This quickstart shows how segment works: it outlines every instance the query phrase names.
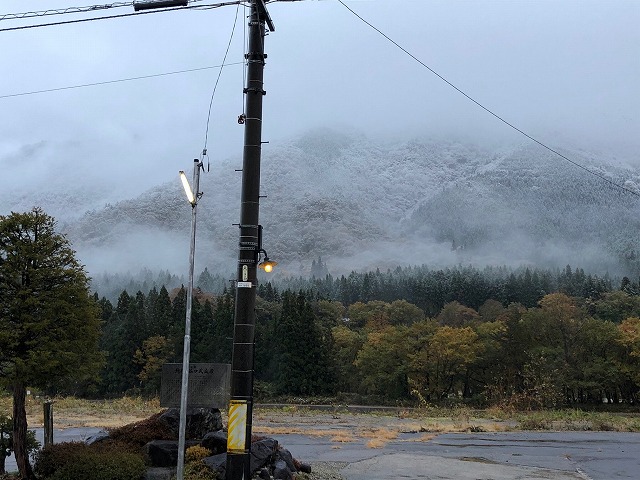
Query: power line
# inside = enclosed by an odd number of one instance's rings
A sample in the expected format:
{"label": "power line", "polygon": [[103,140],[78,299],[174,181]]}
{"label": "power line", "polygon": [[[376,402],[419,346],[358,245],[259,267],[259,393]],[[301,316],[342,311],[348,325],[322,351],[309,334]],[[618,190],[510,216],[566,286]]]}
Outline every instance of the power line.
{"label": "power line", "polygon": [[441,75],[383,32],[365,19],[345,4],[342,0],[337,1],[361,21],[381,35],[395,46],[462,95],[475,104],[500,121],[511,128],[537,144],[575,166],[597,177],[613,186],[633,195],[640,197],[640,193],[614,181],[599,173],[591,170],[583,165],[571,159],[532,136],[508,121],[472,97]]}
{"label": "power line", "polygon": [[[98,5],[74,7],[69,7],[58,9],[50,9],[42,11],[36,11],[20,13],[12,13],[0,15],[0,21],[5,20],[19,19],[66,14],[90,12],[115,8],[119,8],[127,6],[133,6],[133,2],[116,2],[111,4]],[[200,0],[192,0],[195,1],[202,1]]]}
{"label": "power line", "polygon": [[[133,6],[137,2],[131,1],[127,2],[116,2],[109,4],[105,4],[71,7],[66,7],[58,9],[50,9],[39,11],[34,11],[19,13],[0,14],[0,21],[5,20],[21,19],[37,17],[61,15],[66,14],[72,14],[92,12],[116,8],[129,7]],[[189,3],[194,3],[204,1],[202,0],[189,0]]]}
{"label": "power line", "polygon": [[[92,12],[110,9],[134,6],[135,2],[130,1],[128,2],[116,2],[109,4],[103,4],[86,6],[68,7],[57,9],[50,9],[39,11],[35,11],[16,13],[0,14],[0,21],[5,20],[23,19],[28,18],[82,13]],[[292,2],[305,1],[303,0],[267,0],[266,3],[283,2]],[[189,3],[194,3],[204,1],[202,0],[189,0]],[[198,7],[205,9],[213,8],[207,5]],[[249,0],[240,3],[245,3]]]}
{"label": "power line", "polygon": [[147,10],[129,13],[97,17],[93,17],[63,21],[19,26],[0,29],[0,32],[14,31],[35,28],[65,25],[79,23],[102,20],[122,18],[140,15],[158,13],[181,10],[198,9],[212,9],[232,5],[237,5],[244,2],[240,0],[212,4],[188,6],[184,7],[168,8],[163,9]]}
{"label": "power line", "polygon": [[[223,58],[222,65],[220,69],[211,95],[207,118],[204,145],[202,155],[203,159],[206,154],[207,150],[208,137],[210,120],[213,102],[219,81],[222,75],[223,67],[225,64],[234,35],[237,23],[239,9],[240,5],[238,3],[236,10],[234,21],[228,44]],[[243,61],[238,63],[244,63]]]}
{"label": "power line", "polygon": [[174,71],[133,77],[96,82],[76,85],[53,88],[33,91],[10,94],[0,95],[0,99],[24,96],[75,89],[110,84],[132,81],[145,79],[166,76],[181,74],[218,68],[222,69],[225,66],[239,65],[245,62],[235,62],[227,64],[201,67],[197,68]]}

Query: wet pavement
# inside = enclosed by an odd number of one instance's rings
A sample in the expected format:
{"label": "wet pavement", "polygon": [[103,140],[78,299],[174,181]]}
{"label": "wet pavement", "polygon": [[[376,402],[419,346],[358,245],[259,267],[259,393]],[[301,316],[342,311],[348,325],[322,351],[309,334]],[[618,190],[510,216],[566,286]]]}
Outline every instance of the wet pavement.
{"label": "wet pavement", "polygon": [[[306,463],[323,462],[343,462],[347,465],[340,472],[346,480],[430,479],[485,480],[547,479],[562,480],[611,480],[640,478],[640,434],[609,432],[515,432],[511,433],[443,434],[426,441],[421,433],[403,435],[379,448],[371,448],[366,445],[366,439],[347,442],[336,442],[327,437],[292,434],[268,435],[276,439],[298,459]],[[54,442],[82,441],[99,432],[99,428],[70,428],[62,430],[54,430]],[[16,470],[14,459],[10,457],[7,461],[7,471]],[[36,436],[42,442],[43,429],[36,429]]]}
{"label": "wet pavement", "polygon": [[594,432],[515,432],[510,433],[454,434],[441,434],[428,441],[420,441],[420,434],[405,434],[381,448],[367,448],[364,442],[356,442],[337,444],[326,438],[312,438],[301,435],[274,435],[298,459],[305,462],[328,461],[349,463],[341,472],[346,480],[376,480],[400,478],[417,479],[553,479],[560,480],[573,479],[592,480],[639,479],[640,475],[640,433]]}
{"label": "wet pavement", "polygon": [[[54,429],[54,435],[53,437],[54,443],[58,443],[74,441],[84,441],[91,436],[104,430],[100,428],[81,427],[81,428]],[[17,471],[14,455],[10,455],[6,460],[5,468],[7,472]],[[44,438],[44,430],[41,428],[30,429],[31,430],[35,430],[36,438],[43,446]]]}

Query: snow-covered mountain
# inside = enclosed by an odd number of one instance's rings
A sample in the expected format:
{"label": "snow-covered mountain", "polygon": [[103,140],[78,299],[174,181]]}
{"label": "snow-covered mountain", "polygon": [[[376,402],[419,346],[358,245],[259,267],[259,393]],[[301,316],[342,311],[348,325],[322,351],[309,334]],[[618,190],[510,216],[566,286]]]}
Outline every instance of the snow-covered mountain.
{"label": "snow-covered mountain", "polygon": [[[316,130],[282,144],[265,146],[262,159],[260,220],[264,228],[264,249],[281,264],[281,275],[307,274],[313,260],[322,255],[332,273],[343,273],[355,269],[421,264],[440,266],[462,263],[563,266],[569,263],[589,268],[634,274],[639,242],[638,198],[618,189],[536,145],[509,146],[496,149],[452,141],[408,140],[389,142],[370,138],[360,134]],[[182,270],[186,268],[191,209],[176,178],[135,198],[91,209],[78,218],[71,215],[60,217],[60,223],[91,272],[145,268]],[[241,158],[212,162],[210,172],[201,176],[201,190],[205,193],[198,207],[198,266],[232,271],[237,252],[239,209]],[[562,154],[610,180],[635,190],[640,183],[640,169],[612,165],[608,159],[573,150],[562,150]],[[41,193],[54,198],[61,194],[52,191]],[[42,196],[45,209],[50,201]]]}

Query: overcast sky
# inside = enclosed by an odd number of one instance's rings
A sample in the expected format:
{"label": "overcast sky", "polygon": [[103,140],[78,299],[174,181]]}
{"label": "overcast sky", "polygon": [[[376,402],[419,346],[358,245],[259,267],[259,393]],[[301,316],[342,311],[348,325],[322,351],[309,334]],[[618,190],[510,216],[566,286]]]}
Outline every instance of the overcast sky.
{"label": "overcast sky", "polygon": [[[363,0],[344,2],[456,86],[509,121],[552,146],[594,148],[633,161],[640,145],[640,1],[523,0]],[[404,136],[449,136],[521,141],[521,137],[487,114],[355,17],[339,1],[308,1],[268,5],[276,29],[264,41],[268,58],[265,72],[264,139],[276,144],[304,130],[318,126],[351,127],[377,135]],[[123,196],[131,196],[153,185],[175,178],[178,169],[189,169],[203,147],[209,101],[218,71],[212,70],[34,95],[0,98],[0,188],[28,190],[58,183],[67,176],[89,183],[107,180]],[[0,32],[0,96],[217,65],[221,64],[237,11],[235,5],[216,9],[180,11],[33,29]],[[237,64],[225,68],[213,103],[208,147],[213,169],[216,159],[242,155],[243,129],[235,122],[242,109],[243,67]],[[0,14],[93,4],[82,0],[1,0]],[[242,61],[246,11],[242,6],[227,63]],[[84,14],[23,20],[0,20],[0,29],[27,24],[88,17]],[[131,7],[103,11],[91,15],[107,15],[133,12]]]}

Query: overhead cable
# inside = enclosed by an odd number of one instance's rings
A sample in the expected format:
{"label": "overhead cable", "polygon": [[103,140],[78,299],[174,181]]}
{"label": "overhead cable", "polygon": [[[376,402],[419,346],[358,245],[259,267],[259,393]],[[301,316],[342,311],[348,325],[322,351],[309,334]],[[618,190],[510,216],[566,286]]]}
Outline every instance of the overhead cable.
{"label": "overhead cable", "polygon": [[[48,16],[93,12],[98,11],[116,8],[131,7],[137,2],[131,1],[127,2],[116,2],[109,4],[104,4],[84,6],[68,7],[57,9],[47,9],[47,10],[18,13],[0,14],[0,21],[5,20],[21,19],[28,18]],[[202,0],[189,0],[189,3],[194,3],[204,1]]]}
{"label": "overhead cable", "polygon": [[117,2],[112,4],[98,5],[75,7],[70,7],[59,9],[51,9],[42,11],[38,11],[19,13],[0,14],[0,21],[5,20],[21,19],[37,17],[49,16],[67,14],[91,12],[108,9],[124,7],[133,5],[133,2]]}
{"label": "overhead cable", "polygon": [[0,32],[4,32],[54,26],[64,25],[102,20],[130,17],[133,16],[181,10],[200,9],[212,9],[232,5],[237,5],[244,2],[238,0],[231,1],[212,4],[200,5],[150,10],[144,10],[130,13],[113,15],[96,17],[92,17],[56,22],[9,27],[0,29]]}
{"label": "overhead cable", "polygon": [[[205,154],[206,156],[209,131],[209,127],[212,108],[213,102],[215,95],[222,73],[231,45],[234,35],[237,23],[238,18],[238,14],[240,5],[238,3],[236,10],[234,21],[230,36],[223,59],[221,68],[220,69],[215,83],[213,89],[210,100],[207,117],[206,126],[204,145],[202,155],[202,159],[203,161]],[[245,63],[243,62],[237,62],[240,63]]]}
{"label": "overhead cable", "polygon": [[360,20],[378,33],[395,46],[459,93],[475,104],[500,121],[511,128],[542,147],[575,166],[597,177],[613,186],[633,195],[640,197],[640,193],[614,181],[604,175],[594,171],[579,163],[571,159],[532,136],[508,121],[475,99],[441,75],[418,58],[375,26],[366,20],[343,2],[343,0],[338,0],[345,8]]}
{"label": "overhead cable", "polygon": [[218,68],[222,69],[222,67],[242,64],[245,62],[235,62],[222,65],[208,66],[190,69],[186,69],[182,70],[132,77],[90,83],[68,86],[53,88],[18,93],[10,94],[0,95],[0,99],[24,96],[45,93],[68,90],[95,86],[111,84],[132,81],[187,73],[205,70]]}

